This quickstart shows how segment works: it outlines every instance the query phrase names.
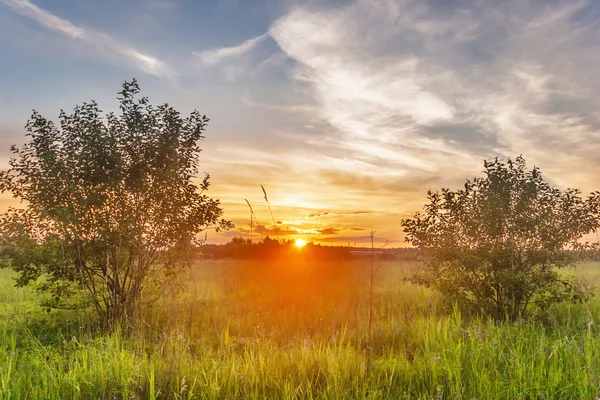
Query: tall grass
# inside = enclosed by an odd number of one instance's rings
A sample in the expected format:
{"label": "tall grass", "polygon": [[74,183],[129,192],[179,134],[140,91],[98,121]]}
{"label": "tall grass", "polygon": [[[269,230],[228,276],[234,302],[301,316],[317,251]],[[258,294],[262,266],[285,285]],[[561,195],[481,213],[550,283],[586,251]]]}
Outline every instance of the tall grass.
{"label": "tall grass", "polygon": [[[40,310],[33,290],[12,288],[10,271],[0,271],[0,399],[265,399],[326,399],[355,398],[386,399],[595,399],[600,393],[600,344],[599,329],[600,303],[597,299],[585,305],[561,304],[546,312],[536,313],[528,320],[510,324],[463,317],[454,307],[443,305],[435,292],[402,281],[414,264],[387,263],[377,273],[373,292],[373,332],[368,342],[369,262],[317,264],[296,260],[292,263],[211,262],[196,266],[153,309],[147,309],[127,336],[118,333],[88,335],[82,313]],[[598,283],[597,263],[578,267],[577,278]],[[366,374],[367,345],[372,351],[371,370]]]}

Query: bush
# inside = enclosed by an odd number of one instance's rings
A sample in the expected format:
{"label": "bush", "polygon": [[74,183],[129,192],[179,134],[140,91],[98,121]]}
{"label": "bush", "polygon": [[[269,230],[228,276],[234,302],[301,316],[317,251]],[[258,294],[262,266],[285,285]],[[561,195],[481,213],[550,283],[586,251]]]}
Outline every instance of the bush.
{"label": "bush", "polygon": [[[402,221],[407,241],[422,251],[426,266],[412,279],[422,284],[435,286],[449,299],[468,309],[480,311],[497,319],[516,319],[524,315],[528,306],[539,301],[540,305],[563,299],[577,300],[585,297],[582,292],[573,287],[574,283],[565,280],[558,274],[557,269],[573,265],[582,250],[589,246],[580,242],[583,235],[597,229],[600,206],[600,193],[596,192],[584,199],[577,189],[560,190],[552,187],[544,180],[538,168],[527,170],[525,160],[520,157],[504,162],[498,159],[484,163],[485,176],[466,181],[464,189],[453,191],[444,188],[441,192],[428,192],[428,201],[423,212]],[[570,295],[557,295],[566,292]]]}
{"label": "bush", "polygon": [[139,87],[135,80],[124,84],[119,96],[121,115],[109,113],[104,118],[95,102],[76,107],[72,115],[61,112],[59,127],[36,112],[26,126],[30,140],[21,148],[11,147],[15,157],[10,160],[10,168],[0,173],[0,189],[11,193],[26,204],[24,209],[12,210],[3,218],[1,236],[3,254],[9,259],[12,267],[19,272],[18,285],[26,285],[43,277],[41,289],[52,294],[52,305],[58,306],[73,298],[76,293],[85,293],[85,303],[94,306],[100,316],[109,322],[129,317],[144,293],[157,294],[190,258],[198,233],[210,227],[227,230],[233,224],[221,218],[222,210],[218,201],[204,194],[210,184],[207,174],[198,186],[193,181],[199,171],[199,146],[208,118],[195,111],[186,119],[166,104],[154,108],[145,97],[138,97]]}

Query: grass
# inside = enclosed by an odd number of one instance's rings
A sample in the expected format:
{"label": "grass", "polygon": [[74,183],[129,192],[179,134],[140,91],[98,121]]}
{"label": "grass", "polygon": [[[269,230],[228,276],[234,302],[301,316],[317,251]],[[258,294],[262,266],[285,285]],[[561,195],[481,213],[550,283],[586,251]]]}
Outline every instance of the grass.
{"label": "grass", "polygon": [[[36,306],[39,300],[33,290],[12,287],[13,272],[0,270],[0,399],[11,399],[354,399],[596,399],[600,394],[600,299],[584,304],[560,304],[550,310],[534,314],[528,320],[510,324],[463,317],[454,307],[444,305],[434,292],[402,281],[414,264],[385,263],[375,278],[371,373],[366,374],[369,265],[349,262],[317,265],[296,260],[285,263],[210,262],[193,268],[176,287],[151,309],[147,309],[127,336],[117,333],[106,335],[89,329],[88,315],[82,312],[52,311],[48,313]],[[585,264],[570,272],[590,284],[599,283],[600,264]]]}

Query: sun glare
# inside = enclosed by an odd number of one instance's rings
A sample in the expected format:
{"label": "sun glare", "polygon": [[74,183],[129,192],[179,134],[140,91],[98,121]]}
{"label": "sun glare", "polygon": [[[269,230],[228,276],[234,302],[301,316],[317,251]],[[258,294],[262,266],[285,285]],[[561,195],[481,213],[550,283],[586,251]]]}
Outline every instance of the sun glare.
{"label": "sun glare", "polygon": [[305,240],[301,239],[296,239],[295,244],[296,247],[300,248],[304,247],[307,243]]}

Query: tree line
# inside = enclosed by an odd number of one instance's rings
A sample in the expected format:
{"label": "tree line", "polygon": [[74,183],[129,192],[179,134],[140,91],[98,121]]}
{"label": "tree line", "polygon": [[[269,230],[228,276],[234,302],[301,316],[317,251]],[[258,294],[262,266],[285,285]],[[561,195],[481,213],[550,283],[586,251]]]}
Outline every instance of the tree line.
{"label": "tree line", "polygon": [[[296,247],[295,240],[289,239],[274,239],[268,236],[258,241],[253,241],[249,238],[235,237],[229,242],[221,245],[213,244],[203,244],[198,247],[197,258],[202,259],[213,259],[220,260],[224,259],[243,260],[286,260],[292,258],[305,260],[324,261],[348,260],[360,258],[361,253],[370,254],[369,249],[352,247],[348,245],[344,246],[323,245],[310,242],[301,248]],[[383,249],[378,252],[378,260],[400,261],[416,261],[418,251],[410,248],[401,248],[399,249]]]}

